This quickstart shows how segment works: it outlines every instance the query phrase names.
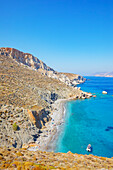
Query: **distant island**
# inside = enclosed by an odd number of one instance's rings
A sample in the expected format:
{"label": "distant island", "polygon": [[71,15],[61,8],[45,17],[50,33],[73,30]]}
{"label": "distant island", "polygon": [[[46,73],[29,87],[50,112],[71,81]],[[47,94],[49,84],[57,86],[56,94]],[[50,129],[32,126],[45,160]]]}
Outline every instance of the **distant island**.
{"label": "distant island", "polygon": [[113,72],[104,72],[100,73],[101,72],[97,73],[93,76],[100,77],[113,77]]}

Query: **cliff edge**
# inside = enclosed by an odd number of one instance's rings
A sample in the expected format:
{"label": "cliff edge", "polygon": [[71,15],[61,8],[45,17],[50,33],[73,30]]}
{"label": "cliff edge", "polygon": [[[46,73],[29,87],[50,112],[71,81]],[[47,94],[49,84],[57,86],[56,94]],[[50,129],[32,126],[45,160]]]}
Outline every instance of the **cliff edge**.
{"label": "cliff edge", "polygon": [[[49,67],[43,62],[36,57],[35,57],[31,54],[22,52],[16,49],[12,48],[6,48],[2,47],[1,49],[0,47],[0,54],[2,55],[9,56],[11,57],[19,63],[23,64],[31,68],[32,69],[37,71],[43,75],[45,75],[51,78],[53,78],[61,81],[70,86],[74,86],[74,88],[77,84],[82,83],[85,81],[85,77],[84,79],[82,76],[75,74],[71,74],[71,76],[70,75],[69,73],[65,74],[66,73],[60,73]],[[71,77],[71,79],[69,78]]]}
{"label": "cliff edge", "polygon": [[[58,73],[38,59],[32,55],[27,53],[24,53],[12,48],[0,48],[0,107],[0,146],[16,147],[18,148],[23,146],[23,144],[27,144],[31,142],[35,142],[40,135],[40,129],[43,129],[46,125],[51,119],[51,115],[54,110],[52,104],[58,99],[80,98],[87,96],[87,94],[85,94],[80,90],[76,88],[72,85],[72,81],[76,78],[75,83],[80,82],[76,75],[70,76],[70,74],[66,75],[63,73]],[[49,75],[51,71],[52,76]],[[62,79],[62,76],[66,78]]]}

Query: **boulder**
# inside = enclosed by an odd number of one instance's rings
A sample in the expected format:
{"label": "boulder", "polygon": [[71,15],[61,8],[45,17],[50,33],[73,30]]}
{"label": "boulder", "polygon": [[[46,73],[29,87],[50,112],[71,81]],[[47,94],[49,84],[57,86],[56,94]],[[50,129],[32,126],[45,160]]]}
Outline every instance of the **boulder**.
{"label": "boulder", "polygon": [[36,120],[34,116],[32,111],[28,109],[27,112],[28,115],[30,119],[33,124],[36,124]]}

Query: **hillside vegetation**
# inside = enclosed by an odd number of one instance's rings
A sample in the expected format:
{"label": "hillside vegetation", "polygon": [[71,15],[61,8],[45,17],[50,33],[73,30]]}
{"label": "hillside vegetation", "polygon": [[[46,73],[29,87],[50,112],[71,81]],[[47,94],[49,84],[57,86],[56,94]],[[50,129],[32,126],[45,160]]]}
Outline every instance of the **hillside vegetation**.
{"label": "hillside vegetation", "polygon": [[90,155],[88,155],[74,154],[70,152],[66,153],[60,153],[46,152],[38,151],[32,152],[25,149],[6,149],[0,148],[0,169],[4,169],[8,168],[9,169],[13,169],[15,168],[21,170],[31,169],[32,170],[49,170],[53,169],[62,170],[87,170],[85,169],[92,170],[97,170],[101,169],[102,170],[113,169],[113,158],[107,158]]}
{"label": "hillside vegetation", "polygon": [[66,73],[59,73],[55,71],[42,62],[31,55],[26,53],[20,52],[18,50],[7,48],[0,48],[0,169],[16,169],[21,170],[28,169],[36,170],[53,169],[84,169],[113,169],[113,158],[107,158],[99,157],[91,155],[86,155],[72,154],[71,152],[65,153],[43,152],[38,150],[34,152],[32,151],[28,151],[24,146],[28,145],[32,146],[35,145],[35,141],[40,138],[39,137],[46,125],[51,119],[52,112],[54,112],[53,103],[58,99],[75,99],[80,98],[84,99],[92,95],[81,91],[80,89],[76,88],[76,84],[84,82],[85,80],[82,76]]}
{"label": "hillside vegetation", "polygon": [[[18,61],[9,54],[7,53],[7,49],[3,48],[6,50],[3,53],[1,50],[0,61],[0,146],[17,147],[22,147],[23,144],[27,144],[30,142],[35,142],[39,135],[39,130],[45,126],[47,122],[51,120],[51,115],[53,111],[52,105],[56,100],[61,98],[63,99],[67,99],[71,97],[81,96],[82,92],[81,91],[66,84],[66,83],[54,78],[49,77],[35,70],[29,66]],[[16,57],[18,53],[18,58],[20,58],[19,53],[24,54],[16,50]],[[50,67],[45,67],[48,68]]]}

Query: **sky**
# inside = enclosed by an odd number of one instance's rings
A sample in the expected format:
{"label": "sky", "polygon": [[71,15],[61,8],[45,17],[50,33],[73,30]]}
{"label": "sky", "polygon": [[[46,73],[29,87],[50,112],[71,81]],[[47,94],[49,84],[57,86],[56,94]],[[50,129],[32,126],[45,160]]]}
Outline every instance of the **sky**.
{"label": "sky", "polygon": [[0,47],[12,47],[24,52],[28,52],[32,54],[37,57],[48,65],[58,71],[62,72],[66,72],[77,73],[83,75],[92,75],[96,72],[108,72],[113,71],[113,0],[9,0],[0,0]]}

